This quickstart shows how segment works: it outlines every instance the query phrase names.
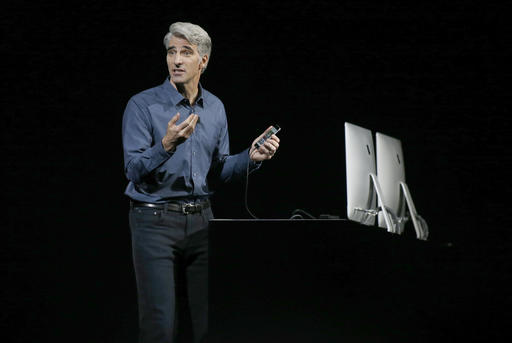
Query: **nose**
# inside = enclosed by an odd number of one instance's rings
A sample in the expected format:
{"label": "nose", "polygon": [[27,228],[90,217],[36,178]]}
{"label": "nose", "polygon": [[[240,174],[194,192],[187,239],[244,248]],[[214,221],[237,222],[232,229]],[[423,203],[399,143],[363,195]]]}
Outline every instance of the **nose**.
{"label": "nose", "polygon": [[174,63],[175,65],[179,65],[183,63],[182,62],[181,55],[178,53],[176,53],[174,59]]}

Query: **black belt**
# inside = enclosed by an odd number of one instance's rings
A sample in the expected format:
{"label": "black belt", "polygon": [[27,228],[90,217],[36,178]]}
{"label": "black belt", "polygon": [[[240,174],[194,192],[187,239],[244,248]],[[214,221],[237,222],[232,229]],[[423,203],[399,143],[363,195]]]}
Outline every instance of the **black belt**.
{"label": "black belt", "polygon": [[184,214],[189,214],[198,213],[205,209],[210,208],[210,202],[208,199],[197,203],[191,202],[187,203],[171,202],[155,204],[156,203],[149,203],[133,201],[130,201],[131,207],[147,207],[160,210],[165,210],[183,213]]}

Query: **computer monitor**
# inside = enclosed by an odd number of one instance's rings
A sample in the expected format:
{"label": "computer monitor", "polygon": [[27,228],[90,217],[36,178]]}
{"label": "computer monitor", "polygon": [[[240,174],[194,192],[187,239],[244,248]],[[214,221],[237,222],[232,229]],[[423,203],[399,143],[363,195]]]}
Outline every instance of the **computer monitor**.
{"label": "computer monitor", "polygon": [[[409,217],[412,219],[416,234],[418,239],[426,240],[428,236],[428,226],[425,220],[418,215],[410,192],[405,179],[405,167],[401,141],[395,138],[376,132],[377,168],[377,173],[380,190],[380,195],[383,205],[381,205],[388,213],[379,212],[378,219],[378,226],[383,227],[389,227],[389,216],[392,219],[395,232],[400,234],[404,232],[404,227]],[[408,217],[406,214],[406,207],[409,209]]]}
{"label": "computer monitor", "polygon": [[[395,138],[380,133],[376,133],[377,174],[380,186],[382,191],[383,201],[387,209],[395,219],[395,223],[399,222],[398,232],[401,232],[400,224],[402,225],[405,212],[405,204],[400,184],[405,182],[405,168],[401,141]],[[379,212],[378,226],[382,227],[386,227],[384,216]]]}
{"label": "computer monitor", "polygon": [[376,173],[376,165],[373,138],[371,131],[362,127],[349,123],[345,123],[345,139],[346,161],[347,213],[348,219],[359,222],[366,225],[374,225],[377,211],[376,198],[376,192],[373,186],[370,175]]}

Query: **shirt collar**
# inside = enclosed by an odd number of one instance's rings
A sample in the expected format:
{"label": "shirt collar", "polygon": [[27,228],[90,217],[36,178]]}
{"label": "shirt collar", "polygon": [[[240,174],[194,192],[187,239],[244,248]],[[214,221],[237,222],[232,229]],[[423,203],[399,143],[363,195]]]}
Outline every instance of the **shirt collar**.
{"label": "shirt collar", "polygon": [[[177,104],[181,102],[185,99],[171,83],[169,77],[167,77],[164,82],[163,84],[163,88],[166,93],[169,94],[173,104]],[[202,86],[200,82],[198,85],[198,97],[196,101],[196,104],[201,105],[199,106],[204,107],[204,91]]]}

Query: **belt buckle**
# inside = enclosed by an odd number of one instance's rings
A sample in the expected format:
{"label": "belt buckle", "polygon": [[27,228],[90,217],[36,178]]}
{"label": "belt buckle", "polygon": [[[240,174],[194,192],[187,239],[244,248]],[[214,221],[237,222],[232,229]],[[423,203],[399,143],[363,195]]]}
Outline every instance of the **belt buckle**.
{"label": "belt buckle", "polygon": [[197,207],[195,204],[191,203],[187,203],[182,206],[182,213],[185,214],[185,215],[194,213]]}

